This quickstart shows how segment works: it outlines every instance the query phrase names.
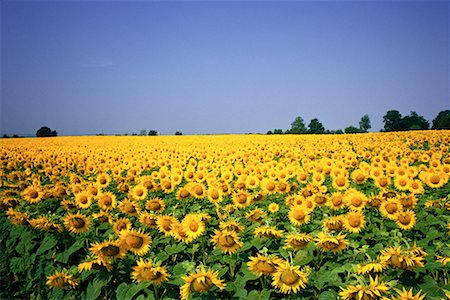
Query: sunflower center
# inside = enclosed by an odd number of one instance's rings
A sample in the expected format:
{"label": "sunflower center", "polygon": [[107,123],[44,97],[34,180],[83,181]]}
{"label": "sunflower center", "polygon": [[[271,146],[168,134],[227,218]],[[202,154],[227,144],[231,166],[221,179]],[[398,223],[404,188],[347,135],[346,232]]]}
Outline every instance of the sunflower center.
{"label": "sunflower center", "polygon": [[345,186],[346,182],[344,178],[340,177],[336,179],[336,185],[340,187],[341,187]]}
{"label": "sunflower center", "polygon": [[180,197],[183,198],[187,198],[189,196],[189,192],[185,189],[183,189],[180,193]]}
{"label": "sunflower center", "polygon": [[357,174],[357,176],[355,178],[357,182],[361,182],[364,181],[365,177],[363,174]]}
{"label": "sunflower center", "polygon": [[191,286],[191,290],[195,292],[205,292],[209,290],[213,285],[213,283],[209,277],[202,276],[202,277],[197,278],[192,282]]}
{"label": "sunflower center", "polygon": [[357,207],[361,205],[362,203],[362,199],[358,197],[353,197],[355,198],[352,198],[351,202],[353,206]]}
{"label": "sunflower center", "polygon": [[79,228],[83,228],[84,227],[86,223],[85,222],[82,218],[76,217],[74,217],[71,221],[71,223],[72,227],[73,227],[77,229]]}
{"label": "sunflower center", "polygon": [[125,222],[120,222],[116,227],[118,231],[122,231],[122,230],[126,229],[127,225]]}
{"label": "sunflower center", "polygon": [[245,187],[245,183],[239,182],[241,183],[237,183],[236,185],[237,189],[244,189]]}
{"label": "sunflower center", "polygon": [[126,203],[124,206],[124,211],[127,213],[132,213],[136,212],[136,209],[134,205],[130,203]]}
{"label": "sunflower center", "polygon": [[102,246],[101,251],[103,255],[111,257],[116,255],[120,253],[120,247],[112,245],[108,245],[108,246],[103,247]]}
{"label": "sunflower center", "polygon": [[284,270],[281,275],[281,280],[284,284],[291,285],[295,283],[300,279],[299,275],[295,272],[291,270]]}
{"label": "sunflower center", "polygon": [[434,176],[433,174],[430,178],[430,182],[433,184],[438,184],[440,182],[440,178],[439,176],[434,174]]}
{"label": "sunflower center", "polygon": [[136,195],[139,197],[140,197],[144,194],[143,190],[139,189],[136,191]]}
{"label": "sunflower center", "polygon": [[243,194],[239,194],[237,198],[237,202],[241,204],[242,204],[246,203],[247,199],[247,197]]}
{"label": "sunflower center", "polygon": [[266,187],[267,187],[267,190],[272,191],[275,189],[275,184],[271,182],[269,182]]}
{"label": "sunflower center", "polygon": [[279,190],[281,191],[285,191],[287,189],[287,185],[284,183],[280,183],[279,186]]}
{"label": "sunflower center", "polygon": [[358,227],[361,223],[361,221],[359,217],[357,216],[350,216],[349,218],[348,216],[348,221],[350,226],[353,227]]}
{"label": "sunflower center", "polygon": [[381,178],[378,182],[381,187],[384,187],[388,185],[388,180],[385,178]]}
{"label": "sunflower center", "polygon": [[145,280],[150,281],[155,280],[161,277],[162,275],[162,273],[158,271],[156,271],[152,268],[144,268],[141,273],[142,278]]}
{"label": "sunflower center", "polygon": [[142,237],[135,235],[129,235],[128,237],[127,235],[126,241],[127,245],[128,245],[131,247],[136,249],[141,247],[144,243],[144,239]]}
{"label": "sunflower center", "polygon": [[106,184],[107,181],[106,180],[104,177],[101,177],[99,181],[99,183],[103,185]]}
{"label": "sunflower center", "polygon": [[108,206],[109,206],[112,204],[112,200],[111,197],[106,195],[107,196],[104,196],[102,197],[102,201],[103,205]]}
{"label": "sunflower center", "polygon": [[203,194],[203,190],[201,186],[196,186],[194,189],[195,194],[198,196],[202,195]]}
{"label": "sunflower center", "polygon": [[160,209],[161,209],[161,204],[157,201],[153,201],[151,202],[150,202],[149,206],[150,210],[156,211]]}
{"label": "sunflower center", "polygon": [[409,225],[411,222],[411,217],[407,214],[400,214],[397,219],[398,219],[399,222],[404,225]]}
{"label": "sunflower center", "polygon": [[300,221],[304,219],[305,218],[305,214],[304,212],[300,210],[296,210],[293,214],[293,216],[295,220]]}
{"label": "sunflower center", "polygon": [[29,193],[30,198],[34,198],[32,199],[38,198],[38,192],[35,190],[31,190]]}
{"label": "sunflower center", "polygon": [[394,203],[390,203],[386,205],[386,211],[390,214],[391,214],[395,213],[398,209],[397,205]]}
{"label": "sunflower center", "polygon": [[401,263],[400,258],[398,255],[395,254],[391,256],[390,260],[391,264],[395,266],[396,267],[401,267]]}
{"label": "sunflower center", "polygon": [[266,261],[259,261],[255,266],[258,271],[266,275],[271,274],[275,271],[275,266],[272,264]]}
{"label": "sunflower center", "polygon": [[332,200],[333,205],[336,206],[340,206],[342,203],[343,202],[342,197],[333,197]]}
{"label": "sunflower center", "polygon": [[290,241],[289,244],[295,248],[299,248],[304,247],[307,243],[308,242],[304,240],[294,239]]}
{"label": "sunflower center", "polygon": [[214,199],[218,199],[219,197],[219,195],[217,191],[215,190],[211,192],[211,198]]}
{"label": "sunflower center", "polygon": [[189,229],[194,232],[198,231],[199,227],[199,225],[197,221],[194,220],[190,222],[189,225]]}
{"label": "sunflower center", "polygon": [[221,246],[227,247],[231,247],[235,245],[236,244],[234,238],[232,236],[228,236],[228,235],[226,236],[221,236],[218,241]]}
{"label": "sunflower center", "polygon": [[324,204],[326,201],[326,197],[322,196],[316,196],[315,198],[315,202],[320,205]]}
{"label": "sunflower center", "polygon": [[87,196],[83,195],[81,195],[79,201],[80,202],[83,204],[85,204],[89,201],[88,200]]}
{"label": "sunflower center", "polygon": [[172,185],[171,186],[171,182],[167,181],[164,183],[164,188],[167,189],[171,189]]}
{"label": "sunflower center", "polygon": [[403,187],[407,185],[407,181],[404,179],[400,179],[398,185],[399,183],[399,186]]}

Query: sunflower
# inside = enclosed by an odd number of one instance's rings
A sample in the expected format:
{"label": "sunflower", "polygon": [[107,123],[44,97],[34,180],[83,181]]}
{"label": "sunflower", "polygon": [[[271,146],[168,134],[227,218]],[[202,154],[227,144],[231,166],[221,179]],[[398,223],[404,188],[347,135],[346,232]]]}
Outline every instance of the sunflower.
{"label": "sunflower", "polygon": [[180,289],[181,300],[188,300],[190,292],[200,293],[204,293],[209,291],[215,286],[221,290],[223,290],[226,285],[223,280],[218,279],[218,271],[214,271],[208,267],[207,271],[204,266],[200,266],[194,273],[189,274],[189,276],[182,276],[182,279],[185,283]]}
{"label": "sunflower", "polygon": [[369,274],[380,273],[384,271],[388,266],[387,262],[383,260],[377,260],[375,261],[370,261],[362,264],[358,264],[356,267],[356,273],[364,275]]}
{"label": "sunflower", "polygon": [[199,199],[206,197],[206,192],[207,190],[204,184],[196,182],[197,183],[193,183],[190,187],[190,194],[196,198]]}
{"label": "sunflower", "polygon": [[151,240],[150,234],[144,233],[142,229],[137,230],[131,229],[125,229],[120,232],[119,238],[122,245],[127,251],[130,251],[139,256],[146,254],[149,251]]}
{"label": "sunflower", "polygon": [[436,263],[437,262],[441,263],[444,266],[450,263],[450,257],[445,256],[441,256],[437,255]]}
{"label": "sunflower", "polygon": [[421,181],[416,179],[415,180],[411,180],[409,187],[409,191],[413,194],[422,194],[426,191],[425,190]]}
{"label": "sunflower", "polygon": [[353,182],[360,185],[365,183],[367,181],[367,177],[366,173],[362,170],[361,169],[357,169],[352,172],[351,177]]}
{"label": "sunflower", "polygon": [[149,281],[155,285],[159,285],[166,281],[168,281],[170,276],[168,272],[166,267],[153,264],[152,260],[145,260],[141,258],[137,263],[137,265],[132,267],[133,271],[131,274],[132,280],[135,282],[145,282]]}
{"label": "sunflower", "polygon": [[280,230],[274,227],[268,226],[259,226],[254,229],[254,234],[256,237],[263,238],[282,238],[284,234],[282,230]]}
{"label": "sunflower", "polygon": [[277,192],[277,188],[276,183],[273,179],[268,178],[264,178],[260,183],[260,186],[263,193],[267,195],[268,194],[273,194]]}
{"label": "sunflower", "polygon": [[96,183],[101,187],[99,188],[104,188],[108,186],[112,180],[111,176],[109,174],[102,172],[98,174],[97,173]]}
{"label": "sunflower", "polygon": [[147,212],[141,212],[139,215],[139,222],[144,226],[150,228],[157,228],[157,217],[155,214]]}
{"label": "sunflower", "polygon": [[147,200],[145,204],[145,207],[149,210],[153,212],[161,213],[163,212],[165,208],[165,204],[163,200],[159,198],[152,198],[154,199]]}
{"label": "sunflower", "polygon": [[201,216],[197,214],[189,214],[185,216],[181,222],[181,225],[186,234],[190,239],[190,240],[194,240],[200,236],[202,235],[205,230],[206,229],[205,224],[202,220]]}
{"label": "sunflower", "polygon": [[341,292],[340,290],[339,295],[343,300],[364,299],[381,299],[383,294],[385,294],[389,291],[390,287],[384,282],[378,280],[378,276],[375,277],[375,279],[369,275],[370,283],[368,284],[359,284],[355,286],[348,286],[345,288],[341,287]]}
{"label": "sunflower", "polygon": [[113,231],[117,234],[115,235],[120,235],[120,232],[124,230],[131,229],[132,223],[131,225],[131,221],[127,218],[121,218],[114,222],[113,227]]}
{"label": "sunflower", "polygon": [[290,208],[288,215],[288,217],[291,223],[296,226],[300,226],[300,225],[308,223],[310,220],[310,213],[311,211],[307,209],[302,205],[302,206],[294,206]]}
{"label": "sunflower", "polygon": [[406,176],[396,176],[394,179],[394,185],[397,190],[402,191],[408,191],[410,188],[410,184],[411,180]]}
{"label": "sunflower", "polygon": [[392,220],[396,220],[396,213],[402,211],[403,207],[402,208],[401,201],[397,198],[399,197],[393,197],[395,198],[390,198],[382,202],[379,207],[379,210],[382,215]]}
{"label": "sunflower", "polygon": [[46,284],[53,288],[59,288],[63,289],[74,288],[79,284],[77,280],[73,279],[73,275],[67,273],[69,272],[65,269],[61,270],[63,271],[56,271],[51,275],[47,276],[47,279]]}
{"label": "sunflower", "polygon": [[233,194],[232,199],[233,203],[236,208],[244,208],[250,205],[252,200],[250,193],[245,190],[239,190]]}
{"label": "sunflower", "polygon": [[349,181],[347,176],[343,175],[340,175],[333,177],[332,183],[332,187],[337,190],[346,190],[349,186]]}
{"label": "sunflower", "polygon": [[83,233],[89,231],[91,223],[91,222],[88,218],[88,217],[78,212],[78,213],[74,214],[70,214],[70,212],[64,219],[64,224],[67,229],[71,232],[76,234]]}
{"label": "sunflower", "polygon": [[26,200],[30,203],[36,203],[42,200],[42,198],[44,195],[44,194],[41,189],[42,188],[33,185],[29,185],[22,193],[25,199]]}
{"label": "sunflower", "polygon": [[403,250],[401,247],[390,247],[382,250],[379,256],[380,260],[386,261],[390,265],[394,267],[408,270],[412,270],[416,267],[424,267],[424,261],[423,263],[425,253],[420,249],[416,248]]}
{"label": "sunflower", "polygon": [[440,172],[429,171],[424,177],[424,182],[430,187],[435,189],[440,188],[445,185],[448,181],[448,176],[446,173]]}
{"label": "sunflower", "polygon": [[254,175],[250,175],[249,177],[248,175],[245,181],[245,184],[248,189],[256,189],[259,185],[260,180],[259,179],[258,177]]}
{"label": "sunflower", "polygon": [[219,247],[219,249],[227,254],[232,254],[238,251],[239,248],[242,247],[243,243],[241,242],[237,233],[233,231],[224,230],[224,231],[215,230],[214,235],[211,240],[213,244]]}
{"label": "sunflower", "polygon": [[286,237],[284,249],[292,249],[297,250],[305,248],[308,244],[309,242],[313,241],[313,237],[307,234],[303,233],[289,233]]}
{"label": "sunflower", "polygon": [[115,259],[115,258],[119,259],[124,257],[126,253],[126,249],[121,244],[119,240],[115,240],[117,241],[106,241],[94,243],[92,243],[90,248],[89,249],[96,257],[102,260],[106,260],[107,261],[111,259]]}
{"label": "sunflower", "polygon": [[416,294],[413,293],[413,288],[411,288],[408,290],[407,290],[404,288],[401,289],[403,290],[395,289],[396,293],[397,291],[397,296],[394,298],[391,299],[396,300],[421,300],[425,299],[426,295],[424,292],[424,294],[420,294],[424,291],[421,290]]}
{"label": "sunflower", "polygon": [[92,196],[86,191],[82,191],[75,195],[75,204],[78,208],[83,209],[87,209],[91,206],[92,202]]}
{"label": "sunflower", "polygon": [[276,271],[272,275],[272,286],[278,289],[281,293],[286,294],[297,293],[301,289],[305,288],[308,280],[308,273],[301,271],[299,266],[294,266],[290,265],[288,261],[284,261],[276,267]]}
{"label": "sunflower", "polygon": [[381,176],[376,178],[374,182],[376,187],[381,188],[379,189],[384,189],[388,188],[391,184],[391,180],[390,177],[383,175]]}
{"label": "sunflower", "polygon": [[259,252],[255,258],[255,256],[251,256],[249,257],[250,261],[246,263],[248,267],[248,269],[258,277],[271,275],[275,272],[278,265],[282,263],[284,261],[278,257],[273,255],[271,256],[261,255]]}
{"label": "sunflower", "polygon": [[114,194],[110,192],[104,192],[98,195],[98,204],[100,208],[106,211],[109,211],[113,209],[117,206],[117,202],[115,194]]}
{"label": "sunflower", "polygon": [[30,225],[34,228],[39,229],[45,231],[53,231],[62,232],[63,230],[63,226],[50,219],[46,216],[41,216],[34,219],[29,219],[28,221]]}
{"label": "sunflower", "polygon": [[241,233],[243,230],[243,226],[240,225],[238,221],[234,220],[229,220],[227,221],[220,221],[219,226],[221,230],[225,230],[234,231],[238,233]]}
{"label": "sunflower", "polygon": [[159,215],[156,222],[158,230],[164,234],[166,236],[170,236],[171,234],[172,228],[173,230],[174,225],[178,223],[178,221],[175,217],[167,215]]}
{"label": "sunflower", "polygon": [[113,268],[109,259],[101,259],[97,257],[94,255],[90,254],[88,258],[77,266],[79,272],[85,271],[105,269],[109,272],[112,271]]}
{"label": "sunflower", "polygon": [[254,222],[256,222],[261,223],[267,215],[266,212],[257,207],[256,207],[250,211],[247,212],[245,216],[247,220]]}
{"label": "sunflower", "polygon": [[360,211],[351,211],[346,214],[346,215],[342,217],[343,225],[344,228],[349,231],[353,233],[358,233],[361,231],[365,224],[365,219],[364,214]]}
{"label": "sunflower", "polygon": [[188,244],[194,240],[189,236],[187,235],[185,230],[181,224],[181,223],[178,222],[173,224],[172,229],[170,233],[170,235],[176,239],[177,241],[186,243],[187,244]]}
{"label": "sunflower", "polygon": [[345,193],[344,198],[349,209],[354,210],[360,210],[364,208],[368,200],[367,196],[363,193],[354,189],[350,189]]}
{"label": "sunflower", "polygon": [[412,229],[416,223],[415,211],[409,210],[403,211],[398,211],[395,215],[395,221],[397,226],[401,229],[406,231]]}
{"label": "sunflower", "polygon": [[131,201],[128,199],[124,199],[119,203],[118,207],[120,210],[122,212],[130,216],[132,216],[136,217],[139,215],[140,211],[140,209],[136,202]]}
{"label": "sunflower", "polygon": [[207,190],[207,194],[208,200],[212,203],[221,203],[223,199],[222,192],[219,188],[211,187]]}
{"label": "sunflower", "polygon": [[192,195],[186,185],[185,187],[183,187],[179,188],[176,194],[176,199],[179,200],[185,199],[190,197]]}
{"label": "sunflower", "polygon": [[174,191],[176,186],[176,185],[170,178],[166,178],[168,179],[161,180],[160,185],[162,190],[167,194],[168,194]]}
{"label": "sunflower", "polygon": [[20,212],[13,209],[15,208],[10,207],[6,213],[7,216],[12,224],[19,225],[23,225],[27,224],[29,216],[28,217],[28,213],[24,212]]}
{"label": "sunflower", "polygon": [[323,232],[319,232],[317,237],[316,240],[316,244],[318,248],[322,251],[331,251],[335,253],[340,252],[345,249],[346,249],[348,245],[348,241],[345,240],[346,235],[340,233],[335,236],[327,234],[329,233]]}
{"label": "sunflower", "polygon": [[148,193],[148,192],[147,188],[143,185],[141,184],[137,184],[139,185],[134,186],[130,192],[130,197],[135,200],[142,200],[146,198]]}
{"label": "sunflower", "polygon": [[322,222],[322,226],[328,230],[326,231],[338,231],[342,230],[344,222],[342,214],[337,216],[334,216],[328,219],[323,220]]}
{"label": "sunflower", "polygon": [[279,205],[276,203],[273,202],[269,204],[268,209],[269,212],[274,213],[278,211],[279,209]]}
{"label": "sunflower", "polygon": [[343,194],[339,192],[336,192],[332,193],[327,204],[328,207],[333,210],[338,210],[344,207],[345,203],[344,198],[344,194]]}

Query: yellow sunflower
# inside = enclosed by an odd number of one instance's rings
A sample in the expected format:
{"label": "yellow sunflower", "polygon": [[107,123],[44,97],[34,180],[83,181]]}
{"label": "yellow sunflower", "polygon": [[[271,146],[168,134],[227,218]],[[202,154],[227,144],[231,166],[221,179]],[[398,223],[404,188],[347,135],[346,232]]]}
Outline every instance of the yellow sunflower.
{"label": "yellow sunflower", "polygon": [[377,177],[374,182],[376,187],[380,188],[381,189],[386,189],[391,185],[391,181],[390,177],[383,175],[378,177]]}
{"label": "yellow sunflower", "polygon": [[382,215],[392,220],[396,220],[396,213],[402,211],[403,207],[402,208],[401,201],[397,198],[399,197],[392,197],[394,198],[389,198],[382,202],[379,207],[379,210]]}
{"label": "yellow sunflower", "polygon": [[152,198],[154,199],[147,200],[145,204],[145,207],[149,210],[154,212],[161,213],[163,212],[165,208],[165,204],[163,200],[159,198]]}
{"label": "yellow sunflower", "polygon": [[156,265],[151,260],[147,260],[141,259],[137,261],[137,265],[132,267],[133,271],[131,274],[132,280],[135,282],[145,282],[149,281],[155,285],[161,285],[163,282],[168,281],[170,276],[168,272],[166,267],[162,266]]}
{"label": "yellow sunflower", "polygon": [[205,224],[202,220],[202,217],[197,214],[189,214],[185,216],[181,222],[181,225],[184,230],[186,234],[190,239],[190,240],[194,240],[203,234],[205,230],[206,229]]}
{"label": "yellow sunflower", "polygon": [[254,234],[256,237],[263,238],[282,238],[284,234],[283,231],[271,226],[269,226],[263,225],[265,226],[260,226],[255,228],[254,230]]}
{"label": "yellow sunflower", "polygon": [[100,208],[106,211],[109,211],[113,209],[117,206],[117,202],[116,197],[113,193],[109,192],[103,192],[105,193],[101,193],[98,197],[98,204]]}
{"label": "yellow sunflower", "polygon": [[92,196],[86,191],[82,191],[75,195],[75,204],[78,208],[83,209],[87,209],[91,206],[92,202]]}
{"label": "yellow sunflower", "polygon": [[268,209],[269,212],[274,213],[278,211],[279,209],[279,205],[276,203],[273,202],[269,204]]}
{"label": "yellow sunflower", "polygon": [[245,216],[247,220],[254,222],[256,222],[261,223],[267,215],[264,211],[257,207],[247,212]]}
{"label": "yellow sunflower", "polygon": [[238,233],[241,233],[243,230],[243,226],[239,224],[239,222],[235,220],[229,220],[227,221],[220,221],[219,226],[221,230],[225,230],[234,231]]}
{"label": "yellow sunflower", "polygon": [[173,230],[174,225],[178,223],[178,221],[175,217],[167,215],[159,215],[156,222],[158,230],[164,234],[166,236],[170,236],[171,234],[172,228]]}
{"label": "yellow sunflower", "polygon": [[206,192],[207,190],[204,184],[197,182],[195,183],[193,183],[190,187],[190,194],[196,198],[199,199],[206,197]]}
{"label": "yellow sunflower", "polygon": [[341,291],[339,292],[339,296],[343,299],[347,300],[360,299],[381,299],[383,294],[387,294],[390,288],[386,283],[378,280],[378,276],[375,277],[375,279],[369,275],[370,283],[368,284],[359,284],[355,286],[350,285],[345,288],[341,287]]}
{"label": "yellow sunflower", "polygon": [[286,237],[284,249],[292,249],[297,250],[301,249],[306,248],[309,242],[313,241],[313,237],[307,234],[303,233],[289,233]]}
{"label": "yellow sunflower", "polygon": [[409,288],[411,289],[407,290],[404,288],[401,289],[403,290],[395,289],[395,290],[397,293],[396,297],[392,298],[394,300],[421,300],[425,299],[426,295],[426,293],[422,294],[420,294],[424,291],[420,290],[417,294],[414,294],[413,289],[414,288]]}
{"label": "yellow sunflower", "polygon": [[89,231],[91,223],[91,222],[88,218],[88,217],[78,212],[78,213],[74,214],[70,214],[70,212],[64,219],[64,224],[67,229],[71,232],[76,234],[83,233]]}
{"label": "yellow sunflower", "polygon": [[145,254],[149,251],[151,242],[152,241],[150,235],[146,233],[141,229],[137,230],[131,229],[125,229],[120,232],[120,236],[119,238],[122,245],[127,251],[130,251],[139,256],[141,256]]}
{"label": "yellow sunflower", "polygon": [[132,216],[136,217],[139,215],[140,211],[140,207],[135,202],[131,201],[128,199],[124,199],[119,203],[118,207],[120,210],[122,212],[130,216]]}
{"label": "yellow sunflower", "polygon": [[147,212],[144,211],[139,214],[139,222],[144,226],[150,228],[157,228],[157,217],[155,214]]}
{"label": "yellow sunflower", "polygon": [[367,196],[363,193],[354,189],[350,189],[345,193],[344,198],[349,209],[354,210],[360,210],[364,208],[368,200]]}
{"label": "yellow sunflower", "polygon": [[290,208],[288,215],[288,217],[291,223],[296,226],[300,226],[300,225],[308,223],[310,220],[310,213],[311,211],[307,209],[302,205],[303,206],[294,206]]}
{"label": "yellow sunflower", "polygon": [[342,217],[343,225],[344,228],[349,231],[353,233],[357,233],[361,231],[365,224],[365,219],[364,215],[362,211],[351,211],[346,214],[346,215]]}
{"label": "yellow sunflower", "polygon": [[340,234],[334,236],[329,234],[325,232],[319,232],[317,237],[316,240],[316,244],[318,248],[322,251],[331,251],[335,253],[340,252],[345,249],[346,249],[348,245],[348,241],[345,240],[346,235],[339,233]]}
{"label": "yellow sunflower", "polygon": [[232,201],[236,208],[244,208],[250,205],[252,200],[250,193],[244,190],[239,190],[233,194]]}
{"label": "yellow sunflower", "polygon": [[242,247],[243,243],[241,242],[237,233],[233,231],[224,230],[224,231],[215,230],[214,235],[211,240],[214,245],[218,246],[219,249],[227,254],[231,254],[237,252],[240,247]]}
{"label": "yellow sunflower", "polygon": [[272,275],[272,286],[278,289],[281,293],[286,294],[297,293],[301,289],[305,288],[308,280],[308,273],[301,271],[299,266],[294,266],[290,265],[288,261],[284,261],[276,267],[276,271]]}
{"label": "yellow sunflower", "polygon": [[370,261],[362,264],[358,264],[356,267],[356,273],[364,275],[369,274],[373,275],[375,273],[380,273],[384,271],[388,266],[387,262],[382,260],[377,260],[375,261]]}
{"label": "yellow sunflower", "polygon": [[191,195],[190,191],[187,186],[179,188],[176,194],[176,199],[179,200],[185,199],[190,197]]}
{"label": "yellow sunflower", "polygon": [[276,270],[279,264],[280,264],[284,261],[283,260],[276,256],[272,255],[273,256],[261,255],[259,252],[255,258],[255,256],[251,256],[249,257],[250,261],[246,263],[250,271],[259,277],[264,276],[272,275]]}
{"label": "yellow sunflower", "polygon": [[58,288],[62,289],[75,288],[79,284],[77,280],[73,278],[73,274],[68,274],[68,272],[65,268],[61,271],[55,271],[55,273],[49,276],[47,276],[47,279],[46,284],[53,288]]}
{"label": "yellow sunflower", "polygon": [[346,190],[349,186],[349,181],[347,176],[343,175],[340,175],[333,177],[332,183],[332,187],[337,190]]}
{"label": "yellow sunflower", "polygon": [[130,192],[130,197],[135,200],[142,200],[146,198],[148,194],[148,190],[147,189],[144,185],[140,184],[134,186]]}
{"label": "yellow sunflower", "polygon": [[406,231],[412,229],[416,223],[415,211],[409,210],[403,211],[398,211],[395,215],[395,221],[397,226],[401,229]]}
{"label": "yellow sunflower", "polygon": [[108,186],[112,180],[111,176],[109,174],[102,172],[98,174],[97,173],[96,183],[101,187],[99,188],[104,188]]}
{"label": "yellow sunflower", "polygon": [[263,193],[267,195],[268,194],[273,194],[277,192],[277,188],[276,183],[273,179],[268,178],[264,178],[260,183],[260,186]]}
{"label": "yellow sunflower", "polygon": [[188,300],[190,292],[201,293],[205,293],[211,290],[214,286],[222,290],[224,289],[226,285],[223,280],[218,279],[218,271],[214,271],[208,267],[207,271],[204,266],[200,266],[194,273],[189,274],[189,276],[183,276],[182,279],[185,283],[180,289],[180,295],[182,300]]}
{"label": "yellow sunflower", "polygon": [[111,264],[111,260],[109,259],[101,259],[97,257],[94,255],[90,254],[88,258],[77,266],[79,272],[85,271],[105,269],[109,272],[112,271],[113,267]]}
{"label": "yellow sunflower", "polygon": [[117,241],[106,241],[94,243],[92,243],[90,248],[89,249],[97,258],[108,261],[110,259],[119,259],[124,257],[126,253],[126,249],[122,246],[119,240],[115,240]]}
{"label": "yellow sunflower", "polygon": [[131,221],[127,218],[121,218],[114,222],[113,227],[113,231],[117,234],[115,235],[120,235],[120,232],[127,229],[131,229],[132,223],[131,225]]}

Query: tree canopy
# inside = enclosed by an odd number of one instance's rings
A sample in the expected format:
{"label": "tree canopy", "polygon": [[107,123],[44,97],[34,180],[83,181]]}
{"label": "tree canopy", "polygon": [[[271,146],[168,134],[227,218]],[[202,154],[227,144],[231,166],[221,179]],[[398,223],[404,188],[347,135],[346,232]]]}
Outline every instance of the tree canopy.
{"label": "tree canopy", "polygon": [[298,134],[301,133],[306,133],[307,131],[303,118],[299,116],[298,115],[292,123],[291,122],[291,127],[288,133]]}
{"label": "tree canopy", "polygon": [[368,115],[366,113],[361,119],[359,123],[360,129],[365,132],[367,132],[371,127],[370,119]]}
{"label": "tree canopy", "polygon": [[432,129],[450,129],[450,110],[446,110],[439,112],[439,113],[436,117],[432,122]]}
{"label": "tree canopy", "polygon": [[311,120],[308,126],[308,133],[317,134],[319,134],[324,133],[325,129],[322,123],[316,118],[315,118]]}
{"label": "tree canopy", "polygon": [[53,132],[49,127],[45,126],[44,126],[39,129],[38,129],[36,133],[36,137],[50,137],[57,136],[57,132],[53,130]]}

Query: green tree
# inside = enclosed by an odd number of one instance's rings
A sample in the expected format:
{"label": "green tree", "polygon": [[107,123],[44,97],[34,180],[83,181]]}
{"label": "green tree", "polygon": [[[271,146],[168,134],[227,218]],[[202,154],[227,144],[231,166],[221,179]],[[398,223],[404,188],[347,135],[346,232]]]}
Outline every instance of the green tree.
{"label": "green tree", "polygon": [[267,133],[268,135],[272,135],[273,133],[270,129]]}
{"label": "green tree", "polygon": [[324,133],[325,129],[322,123],[316,118],[315,118],[311,120],[308,126],[308,133],[315,134],[320,134]]}
{"label": "green tree", "polygon": [[439,112],[435,119],[432,122],[432,129],[450,129],[450,110],[445,110],[440,112]]}
{"label": "green tree", "polygon": [[143,136],[147,135],[147,131],[144,129],[141,130],[139,135],[142,136]]}
{"label": "green tree", "polygon": [[393,131],[400,130],[402,125],[401,126],[402,116],[399,111],[395,110],[390,110],[383,116],[383,120],[384,126],[385,131]]}
{"label": "green tree", "polygon": [[344,131],[346,133],[361,133],[366,132],[361,129],[354,126],[348,126],[350,127],[346,127]]}
{"label": "green tree", "polygon": [[178,131],[177,132],[176,130],[175,135],[183,135],[182,132]]}
{"label": "green tree", "polygon": [[158,132],[154,130],[149,130],[148,135],[151,136],[156,136]]}
{"label": "green tree", "polygon": [[281,129],[274,129],[273,133],[276,134],[283,134],[283,130]]}
{"label": "green tree", "polygon": [[400,129],[403,130],[424,130],[429,129],[429,121],[426,120],[423,116],[419,116],[416,112],[412,111],[409,116],[407,116],[403,117],[400,123],[401,124]]}
{"label": "green tree", "polygon": [[365,132],[367,132],[371,127],[370,119],[368,115],[366,113],[361,119],[359,123],[360,129]]}
{"label": "green tree", "polygon": [[36,137],[50,137],[57,136],[57,132],[56,131],[52,131],[49,127],[44,126],[39,129],[38,129],[36,133]]}
{"label": "green tree", "polygon": [[304,123],[303,117],[297,116],[293,122],[291,123],[291,127],[289,131],[289,133],[295,134],[306,133],[307,131],[307,129]]}

